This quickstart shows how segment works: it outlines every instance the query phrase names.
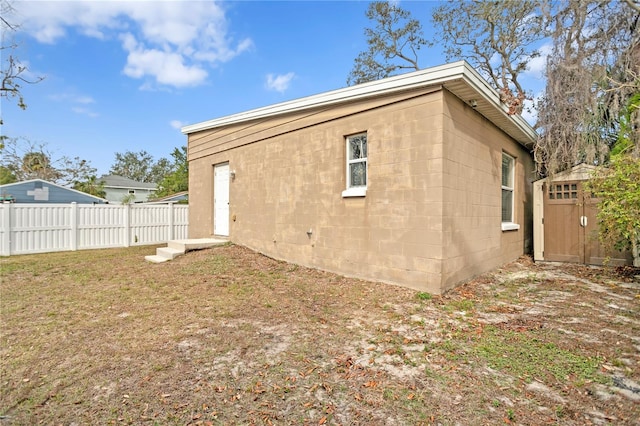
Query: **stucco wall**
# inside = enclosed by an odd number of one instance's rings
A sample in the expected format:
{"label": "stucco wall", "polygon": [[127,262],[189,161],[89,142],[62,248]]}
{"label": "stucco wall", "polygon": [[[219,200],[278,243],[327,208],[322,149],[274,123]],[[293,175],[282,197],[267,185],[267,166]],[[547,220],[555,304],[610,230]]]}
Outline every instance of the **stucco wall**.
{"label": "stucco wall", "polygon": [[[189,135],[190,199],[190,238],[209,237],[213,231],[213,165],[228,162],[236,177],[230,183],[230,237],[233,242],[250,247],[273,257],[342,274],[404,285],[415,289],[437,293],[486,267],[484,254],[491,253],[491,262],[510,257],[503,254],[503,244],[522,246],[521,237],[504,237],[500,229],[500,155],[503,144],[518,150],[516,144],[472,110],[466,112],[456,98],[437,88],[413,92],[371,100],[202,131]],[[368,138],[368,189],[365,197],[342,198],[346,183],[345,136],[366,131]],[[488,147],[477,139],[488,131],[496,146]],[[470,116],[474,124],[465,122],[466,130],[459,130],[458,120],[468,120]],[[454,105],[442,113],[445,98]],[[473,266],[477,259],[483,266]],[[443,214],[454,218],[443,220]],[[459,196],[466,200],[460,205]]]}

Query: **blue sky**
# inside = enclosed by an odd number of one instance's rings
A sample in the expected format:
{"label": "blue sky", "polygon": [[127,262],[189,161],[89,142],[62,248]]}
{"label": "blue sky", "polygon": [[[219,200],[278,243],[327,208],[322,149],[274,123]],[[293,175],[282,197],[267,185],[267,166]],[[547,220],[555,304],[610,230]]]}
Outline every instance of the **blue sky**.
{"label": "blue sky", "polygon": [[[12,137],[23,137],[37,143],[44,143],[54,158],[62,156],[79,157],[89,161],[99,175],[107,173],[118,152],[147,150],[155,159],[169,157],[173,148],[186,145],[186,136],[179,131],[182,126],[242,111],[344,87],[355,56],[367,47],[363,29],[370,24],[364,15],[369,1],[250,1],[228,2],[198,1],[17,1],[13,3],[16,12],[9,20],[22,26],[14,36],[20,47],[13,53],[29,68],[32,77],[43,76],[45,80],[35,85],[23,85],[22,91],[28,108],[23,111],[12,101],[2,100],[3,134]],[[430,14],[437,1],[403,1],[400,5],[422,21],[426,36],[430,37]],[[445,59],[437,47],[424,50],[419,61],[421,68],[443,64]]]}

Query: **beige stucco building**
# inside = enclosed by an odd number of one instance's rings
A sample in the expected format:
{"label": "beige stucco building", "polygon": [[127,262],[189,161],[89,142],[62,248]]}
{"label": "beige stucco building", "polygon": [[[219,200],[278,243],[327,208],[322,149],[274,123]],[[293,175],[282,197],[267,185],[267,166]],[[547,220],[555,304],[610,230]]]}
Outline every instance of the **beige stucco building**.
{"label": "beige stucco building", "polygon": [[466,62],[457,62],[262,108],[184,127],[188,140],[190,211],[189,238],[199,238],[219,235],[272,257],[345,275],[402,285],[430,293],[441,293],[463,281],[512,260],[532,249],[532,187],[534,167],[530,152],[536,133],[520,116],[510,116],[496,93]]}

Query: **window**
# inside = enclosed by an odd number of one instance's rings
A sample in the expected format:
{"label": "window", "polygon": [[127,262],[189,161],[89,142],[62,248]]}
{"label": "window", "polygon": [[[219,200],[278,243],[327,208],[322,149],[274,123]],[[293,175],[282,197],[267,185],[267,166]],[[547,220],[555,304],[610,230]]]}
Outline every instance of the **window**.
{"label": "window", "polygon": [[574,200],[578,198],[578,192],[577,183],[564,183],[562,184],[551,184],[549,187],[549,199],[555,200],[570,199],[574,199]]}
{"label": "window", "polygon": [[135,194],[135,190],[128,190],[128,193],[131,194]]}
{"label": "window", "polygon": [[502,213],[502,230],[512,230],[519,229],[519,225],[514,223],[514,170],[515,162],[514,158],[503,152],[502,157],[502,183],[501,187],[502,197],[501,207]]}
{"label": "window", "polygon": [[343,197],[362,196],[366,195],[367,179],[367,134],[361,134],[350,136],[346,138],[346,156],[347,160],[346,175],[347,189],[342,194]]}

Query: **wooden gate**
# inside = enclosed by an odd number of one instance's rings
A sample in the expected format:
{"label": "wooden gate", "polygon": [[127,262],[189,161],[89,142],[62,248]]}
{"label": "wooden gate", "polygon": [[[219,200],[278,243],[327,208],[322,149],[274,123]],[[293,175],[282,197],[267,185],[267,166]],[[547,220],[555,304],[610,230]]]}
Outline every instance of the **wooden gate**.
{"label": "wooden gate", "polygon": [[[601,265],[606,262],[606,254],[598,241],[597,206],[597,200],[585,195],[582,187],[584,182],[580,180],[552,182],[543,186],[544,199],[543,203],[544,209],[543,217],[544,233],[544,249],[543,254],[544,260],[551,261],[568,262]],[[623,265],[629,263],[630,253],[615,252],[611,254],[609,265]]]}

